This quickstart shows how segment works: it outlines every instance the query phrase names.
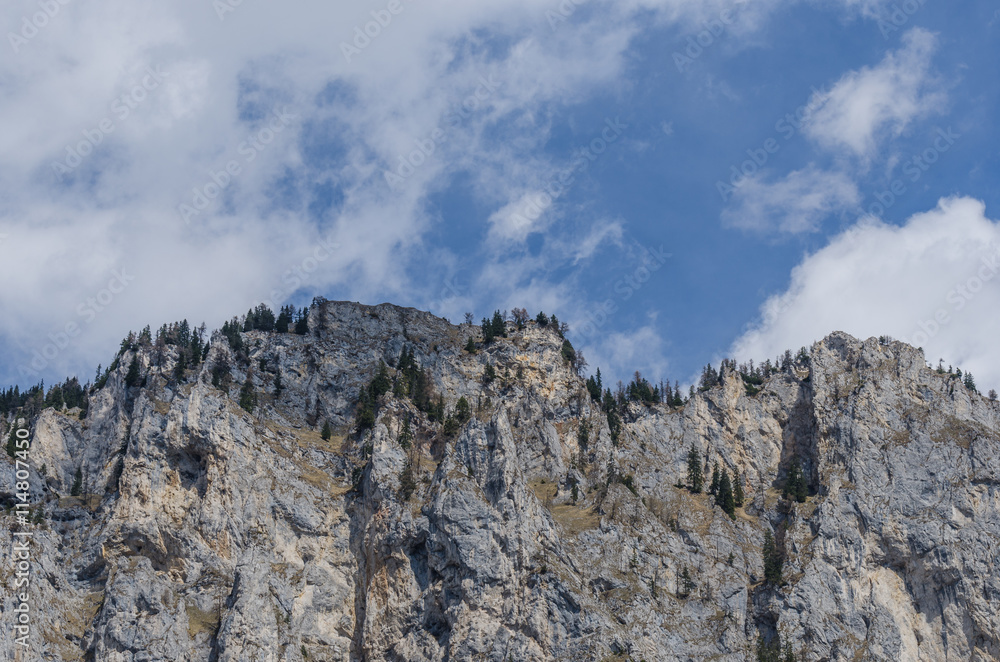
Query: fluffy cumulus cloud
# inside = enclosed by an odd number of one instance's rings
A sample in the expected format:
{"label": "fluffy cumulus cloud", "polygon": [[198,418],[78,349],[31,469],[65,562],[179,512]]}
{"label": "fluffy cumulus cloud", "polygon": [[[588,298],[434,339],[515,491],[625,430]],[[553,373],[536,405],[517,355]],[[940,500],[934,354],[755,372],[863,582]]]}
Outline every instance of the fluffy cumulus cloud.
{"label": "fluffy cumulus cloud", "polygon": [[[425,306],[450,297],[451,307],[477,304],[469,290],[452,297],[441,284],[459,258],[441,250],[427,263],[427,238],[439,221],[427,201],[460,177],[479,205],[495,212],[482,233],[516,247],[541,229],[569,264],[598,250],[595,242],[619,242],[620,230],[594,234],[583,224],[559,224],[561,199],[532,217],[510,219],[555,174],[572,170],[574,155],[559,163],[544,155],[554,110],[621,87],[630,43],[652,25],[697,31],[727,9],[741,8],[740,30],[753,30],[780,2],[749,3],[744,0],[596,0],[590,3],[543,0],[486,0],[464,4],[441,0],[402,0],[365,5],[299,0],[289,3],[159,3],[126,1],[56,3],[51,15],[41,15],[36,0],[11,0],[0,13],[8,50],[0,62],[0,122],[13,128],[0,134],[0,338],[8,351],[0,380],[25,382],[88,369],[107,356],[127,330],[182,317],[217,325],[227,316],[263,300],[277,306],[290,298],[332,291],[349,298],[401,300]],[[489,295],[500,301],[517,292],[544,292],[554,265],[527,257],[505,265],[485,247],[482,272],[467,276],[470,284],[499,272],[513,275]],[[429,284],[427,272],[442,276]]]}
{"label": "fluffy cumulus cloud", "polygon": [[763,172],[744,179],[735,187],[730,203],[722,213],[723,222],[733,227],[758,231],[776,231],[784,233],[797,233],[814,231],[818,229],[822,220],[832,213],[856,206],[860,201],[860,195],[854,181],[844,173],[835,171],[825,171],[810,165],[804,169],[796,171],[776,180],[768,180]]}
{"label": "fluffy cumulus cloud", "polygon": [[[659,0],[587,5],[539,0],[490,0],[462,5],[442,0],[386,2],[365,6],[304,0],[283,4],[220,2],[163,4],[145,2],[59,3],[51,16],[41,16],[34,0],[14,0],[0,14],[9,49],[0,62],[0,121],[15,130],[0,134],[0,223],[1,249],[0,338],[10,350],[3,379],[23,382],[77,370],[103,359],[127,329],[184,316],[213,323],[260,300],[278,305],[297,293],[336,290],[359,300],[375,296],[429,304],[442,298],[437,283],[419,292],[408,270],[421,256],[423,238],[435,224],[426,200],[456,173],[472,172],[471,187],[485,205],[511,212],[545,176],[570,166],[537,157],[536,150],[549,138],[548,109],[618,83],[627,47],[649,21],[693,25],[736,1]],[[504,241],[517,243],[549,222],[539,214],[524,228],[499,211],[491,227]],[[593,233],[563,250],[568,259],[595,251]],[[507,285],[509,293],[540,276],[523,272]],[[116,273],[126,283],[107,290]]]}
{"label": "fluffy cumulus cloud", "polygon": [[903,45],[899,50],[888,53],[879,64],[847,73],[828,91],[817,92],[810,102],[810,116],[805,126],[806,133],[824,147],[846,151],[863,159],[870,159],[883,139],[898,136],[916,119],[941,110],[946,98],[938,80],[931,73],[931,62],[938,45],[937,37],[923,28],[913,28],[903,35]]}
{"label": "fluffy cumulus cloud", "polygon": [[987,217],[983,203],[969,198],[943,198],[936,209],[913,216],[899,228],[869,218],[833,240],[828,246],[809,256],[794,270],[788,290],[769,299],[762,308],[760,322],[744,334],[730,350],[735,357],[760,359],[773,357],[787,350],[809,345],[834,330],[841,330],[861,338],[888,335],[925,349],[927,359],[934,364],[940,359],[974,373],[981,389],[1000,387],[1000,346],[996,341],[996,330],[1000,324],[1000,225]]}

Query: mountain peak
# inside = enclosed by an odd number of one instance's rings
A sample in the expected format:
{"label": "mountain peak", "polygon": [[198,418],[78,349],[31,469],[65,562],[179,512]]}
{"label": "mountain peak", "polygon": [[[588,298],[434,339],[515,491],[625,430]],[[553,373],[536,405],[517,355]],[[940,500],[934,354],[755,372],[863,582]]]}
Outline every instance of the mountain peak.
{"label": "mountain peak", "polygon": [[[726,362],[716,382],[686,401],[666,401],[645,379],[616,394],[582,378],[571,347],[552,323],[457,324],[410,308],[317,300],[299,333],[228,328],[208,339],[171,326],[160,340],[132,336],[84,410],[47,407],[22,420],[30,440],[30,500],[37,572],[35,627],[66,636],[40,644],[39,657],[133,660],[201,659],[464,660],[744,659],[781,640],[801,659],[989,659],[1000,644],[988,595],[1000,593],[1000,582],[988,563],[1000,534],[996,502],[985,497],[1000,488],[1000,408],[926,365],[920,351],[886,338],[861,341],[838,331],[765,375]],[[16,501],[16,470],[10,459],[0,489],[8,503]]]}

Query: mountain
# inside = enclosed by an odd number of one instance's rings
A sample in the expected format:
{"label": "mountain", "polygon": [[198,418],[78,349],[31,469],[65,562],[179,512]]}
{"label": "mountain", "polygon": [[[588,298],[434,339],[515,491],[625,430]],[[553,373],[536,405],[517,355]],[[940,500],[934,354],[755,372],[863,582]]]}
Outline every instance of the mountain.
{"label": "mountain", "polygon": [[[191,661],[661,661],[778,659],[778,643],[797,661],[975,661],[1000,660],[1000,407],[926,364],[922,351],[887,339],[861,341],[837,332],[756,385],[726,363],[716,384],[679,406],[637,401],[598,403],[566,356],[560,330],[531,321],[484,346],[479,326],[457,325],[413,309],[318,301],[309,309],[307,334],[259,331],[216,333],[198,366],[177,368],[182,345],[127,340],[104,383],[90,393],[87,410],[46,408],[29,419],[32,514],[40,523],[19,527],[9,507],[0,534],[3,549],[14,549],[16,530],[31,530],[29,647],[0,640],[0,660]],[[704,470],[707,490],[715,467],[746,495],[742,506],[687,489],[690,464]],[[10,629],[18,602],[12,562],[0,570],[5,627]],[[19,491],[13,458],[1,456],[0,498],[13,507]]]}

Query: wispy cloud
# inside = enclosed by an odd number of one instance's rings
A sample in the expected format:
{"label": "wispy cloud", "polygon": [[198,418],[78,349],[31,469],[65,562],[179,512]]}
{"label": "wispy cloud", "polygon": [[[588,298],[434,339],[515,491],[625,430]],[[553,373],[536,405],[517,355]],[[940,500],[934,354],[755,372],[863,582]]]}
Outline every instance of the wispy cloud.
{"label": "wispy cloud", "polygon": [[[741,0],[595,0],[553,27],[546,16],[560,5],[550,0],[490,0],[464,5],[442,0],[411,3],[388,24],[372,29],[372,7],[304,0],[290,4],[242,3],[219,15],[211,4],[107,2],[68,4],[19,50],[0,60],[0,123],[17,129],[0,132],[0,229],[6,258],[0,262],[0,337],[11,350],[6,380],[26,378],[15,370],[45,337],[78,320],[77,305],[101,290],[113,269],[130,269],[135,283],[73,340],[74,348],[50,362],[47,375],[81,372],[104,359],[127,329],[184,316],[213,323],[258,301],[334,292],[345,297],[391,299],[419,305],[442,302],[442,281],[421,277],[430,235],[442,224],[430,201],[460,177],[491,221],[480,217],[482,245],[469,247],[476,268],[463,267],[464,257],[437,245],[435,269],[468,269],[469,293],[447,299],[464,308],[505,292],[554,291],[556,263],[571,269],[623,240],[625,222],[596,225],[604,215],[555,203],[525,227],[508,221],[517,203],[572,166],[575,154],[547,152],[558,113],[586,100],[626,89],[631,44],[652,27],[675,27],[674,34],[697,34],[726,10],[748,5]],[[761,25],[782,3],[769,0],[744,8],[734,40]],[[0,21],[16,34],[25,16],[39,11],[33,0],[15,0],[0,13]],[[306,274],[295,273],[321,246],[339,247]],[[88,154],[66,173],[53,168],[86,141]],[[523,252],[532,232],[544,232],[545,256]],[[296,118],[278,133],[267,122],[286,109]],[[473,289],[519,269],[505,287]],[[150,70],[164,72],[155,89],[141,89]],[[515,248],[513,257],[498,255],[495,240]],[[181,206],[200,204],[209,203],[186,219]]]}
{"label": "wispy cloud", "polygon": [[766,173],[762,173],[746,178],[735,188],[730,204],[722,213],[723,222],[733,227],[763,232],[799,233],[818,231],[822,220],[832,213],[856,206],[861,198],[854,181],[842,172],[821,170],[811,165],[804,169],[792,172],[785,177],[770,181],[765,179]]}
{"label": "wispy cloud", "polygon": [[923,28],[913,28],[904,35],[902,48],[887,54],[879,64],[847,73],[828,91],[815,94],[810,103],[810,115],[805,127],[806,134],[828,149],[845,151],[866,162],[873,157],[882,141],[899,136],[917,119],[942,110],[946,102],[946,95],[940,83],[931,73],[931,62],[938,45],[936,36]]}

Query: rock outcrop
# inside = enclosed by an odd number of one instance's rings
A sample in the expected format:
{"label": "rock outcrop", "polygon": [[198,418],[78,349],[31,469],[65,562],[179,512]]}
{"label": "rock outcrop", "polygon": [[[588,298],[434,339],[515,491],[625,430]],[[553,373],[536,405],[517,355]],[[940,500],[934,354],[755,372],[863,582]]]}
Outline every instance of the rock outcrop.
{"label": "rock outcrop", "polygon": [[[809,357],[751,388],[730,368],[724,368],[718,385],[691,398],[683,407],[629,402],[614,436],[604,412],[564,356],[558,330],[531,322],[471,354],[464,347],[481,332],[410,309],[322,301],[310,309],[308,334],[247,331],[240,352],[218,334],[200,366],[177,375],[177,347],[126,346],[104,386],[90,394],[88,411],[45,409],[31,422],[31,496],[41,523],[32,526],[30,647],[0,640],[0,660],[191,661],[412,661],[753,660],[758,640],[787,642],[800,660],[1000,661],[1000,407],[928,367],[920,351],[900,343],[834,334],[812,347]],[[384,364],[391,383],[401,383],[403,350],[421,367],[434,394],[423,411],[399,385],[378,396],[371,428],[357,431],[357,397]],[[746,501],[732,519],[708,496],[684,488],[691,448],[740,479]],[[784,549],[783,582],[765,582],[763,555],[766,532]],[[781,496],[792,463],[801,466],[810,494],[802,504]],[[9,630],[15,601],[13,569],[0,570],[4,627]],[[12,505],[16,490],[12,460],[3,455],[0,496]],[[0,540],[9,551],[18,526],[9,510]],[[130,387],[125,374],[135,358],[144,382]],[[243,385],[257,398],[252,413],[239,405]],[[69,497],[78,469],[83,495]],[[470,406],[467,418],[458,411],[460,397]]]}

